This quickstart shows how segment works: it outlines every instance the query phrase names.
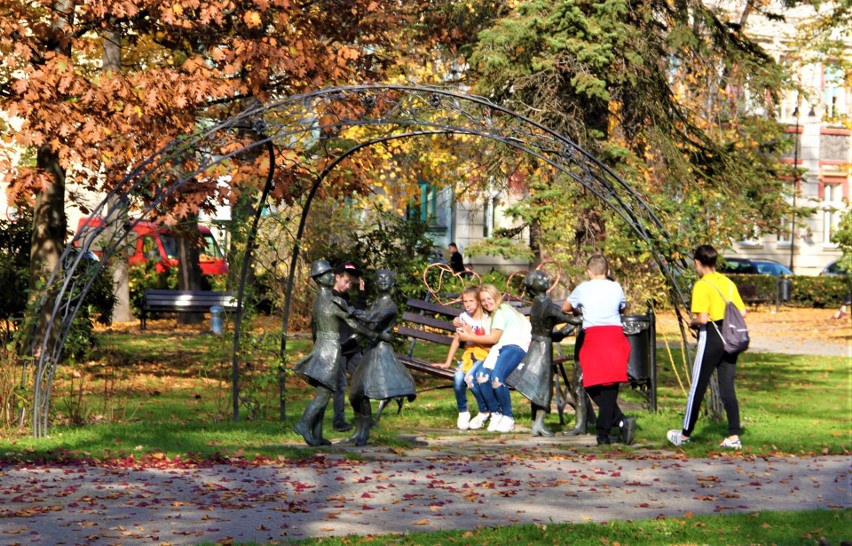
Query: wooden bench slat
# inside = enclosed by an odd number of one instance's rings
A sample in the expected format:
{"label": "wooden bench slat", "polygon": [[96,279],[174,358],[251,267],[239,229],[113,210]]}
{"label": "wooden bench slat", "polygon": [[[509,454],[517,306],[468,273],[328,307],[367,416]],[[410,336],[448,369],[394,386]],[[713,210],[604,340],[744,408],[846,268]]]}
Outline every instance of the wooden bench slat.
{"label": "wooden bench slat", "polygon": [[409,308],[410,309],[420,310],[455,318],[460,315],[463,311],[460,309],[439,304],[411,298],[406,303]]}
{"label": "wooden bench slat", "polygon": [[431,363],[421,359],[404,355],[398,355],[397,357],[400,362],[410,369],[426,373],[435,376],[450,379],[454,379],[455,371],[452,369],[440,368],[435,366]]}
{"label": "wooden bench slat", "polygon": [[397,329],[398,334],[414,338],[420,340],[428,341],[448,346],[451,345],[453,338],[449,336],[435,332],[431,332],[400,325]]}
{"label": "wooden bench slat", "polygon": [[426,315],[422,315],[408,311],[403,313],[402,321],[410,322],[443,330],[449,333],[455,333],[455,328],[451,321],[439,319]]}
{"label": "wooden bench slat", "polygon": [[147,314],[160,313],[207,313],[212,306],[220,306],[227,310],[234,310],[237,306],[237,298],[233,292],[198,291],[178,290],[148,289],[143,292],[143,300],[141,322],[141,327],[145,330]]}

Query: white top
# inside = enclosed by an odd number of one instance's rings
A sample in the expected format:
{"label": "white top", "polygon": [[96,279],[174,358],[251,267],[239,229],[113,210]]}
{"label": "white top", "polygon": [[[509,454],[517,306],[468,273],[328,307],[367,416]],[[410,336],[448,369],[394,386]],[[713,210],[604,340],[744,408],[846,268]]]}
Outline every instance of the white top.
{"label": "white top", "polygon": [[459,317],[460,321],[465,324],[470,325],[475,335],[485,335],[490,333],[490,317],[482,311],[480,320],[473,318],[470,314],[465,311],[460,314]]}
{"label": "white top", "polygon": [[575,288],[568,298],[572,306],[576,308],[582,306],[583,316],[583,328],[598,326],[621,326],[622,324],[620,312],[626,307],[626,299],[622,287],[616,282],[605,279],[594,279],[583,282]]}
{"label": "white top", "polygon": [[518,312],[507,303],[503,303],[493,314],[491,324],[491,330],[502,330],[501,336],[497,342],[492,348],[483,364],[486,369],[493,369],[501,348],[508,345],[517,345],[526,352],[529,348],[532,339],[531,332],[531,324],[528,319]]}

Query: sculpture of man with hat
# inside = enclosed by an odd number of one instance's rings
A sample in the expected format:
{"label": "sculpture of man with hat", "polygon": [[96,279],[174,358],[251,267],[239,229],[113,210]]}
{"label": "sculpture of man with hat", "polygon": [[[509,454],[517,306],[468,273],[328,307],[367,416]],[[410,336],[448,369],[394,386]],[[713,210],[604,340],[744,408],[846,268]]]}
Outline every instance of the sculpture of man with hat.
{"label": "sculpture of man with hat", "polygon": [[311,276],[319,287],[313,304],[313,320],[315,332],[315,343],[311,352],[294,366],[294,372],[316,388],[314,397],[293,429],[302,436],[309,446],[330,445],[331,442],[322,437],[322,424],[326,408],[339,380],[339,372],[342,361],[341,341],[339,333],[341,320],[355,331],[372,339],[376,338],[376,333],[361,326],[352,316],[352,311],[345,301],[333,295],[334,271],[327,260],[315,260],[311,268]]}

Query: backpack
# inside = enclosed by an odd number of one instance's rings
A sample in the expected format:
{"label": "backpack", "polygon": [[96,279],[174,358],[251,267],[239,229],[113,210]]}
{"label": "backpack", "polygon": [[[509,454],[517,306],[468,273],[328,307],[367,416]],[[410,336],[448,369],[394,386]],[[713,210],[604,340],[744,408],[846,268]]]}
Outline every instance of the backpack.
{"label": "backpack", "polygon": [[750,339],[746,323],[740,311],[732,301],[726,299],[719,288],[711,283],[705,281],[716,289],[722,298],[726,302],[723,320],[723,330],[720,330],[714,322],[710,321],[719,334],[723,342],[724,350],[728,353],[733,354],[737,354],[744,351],[749,347]]}

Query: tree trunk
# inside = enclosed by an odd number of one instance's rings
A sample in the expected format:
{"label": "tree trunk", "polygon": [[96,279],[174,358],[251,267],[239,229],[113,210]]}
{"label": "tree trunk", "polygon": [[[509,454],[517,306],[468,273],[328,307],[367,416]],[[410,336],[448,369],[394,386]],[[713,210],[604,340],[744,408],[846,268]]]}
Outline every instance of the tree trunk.
{"label": "tree trunk", "polygon": [[[112,316],[113,322],[128,322],[132,320],[132,315],[130,301],[128,263],[126,253],[121,252],[113,258],[112,266],[115,301]],[[103,46],[104,50],[102,71],[107,72],[119,72],[121,68],[121,59],[120,36],[112,30],[106,30],[103,35]],[[108,218],[123,219],[127,215],[119,209],[123,206],[118,198],[114,198],[109,201]],[[107,228],[107,236],[110,240],[116,229],[123,229],[123,226],[117,225],[113,222]]]}
{"label": "tree trunk", "polygon": [[[182,223],[182,229],[177,232],[177,249],[179,264],[179,275],[178,286],[180,290],[190,290],[199,291],[203,289],[198,244],[197,216],[193,215],[187,217]],[[203,314],[197,313],[178,314],[178,323],[183,325],[200,324],[204,319]]]}
{"label": "tree trunk", "polygon": [[60,166],[58,154],[48,144],[39,148],[37,154],[37,167],[46,171],[50,176],[52,181],[36,194],[33,216],[33,225],[30,256],[30,284],[31,294],[35,294],[40,282],[47,280],[57,266],[65,243],[67,224],[64,208],[65,198],[65,170]]}
{"label": "tree trunk", "polygon": [[542,256],[541,239],[543,230],[539,218],[533,218],[529,224],[529,246],[533,254],[533,260],[530,266],[530,269],[536,269],[542,262]]}

